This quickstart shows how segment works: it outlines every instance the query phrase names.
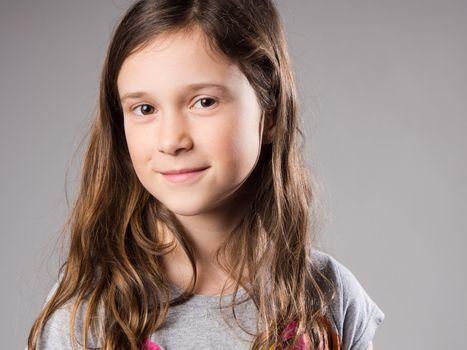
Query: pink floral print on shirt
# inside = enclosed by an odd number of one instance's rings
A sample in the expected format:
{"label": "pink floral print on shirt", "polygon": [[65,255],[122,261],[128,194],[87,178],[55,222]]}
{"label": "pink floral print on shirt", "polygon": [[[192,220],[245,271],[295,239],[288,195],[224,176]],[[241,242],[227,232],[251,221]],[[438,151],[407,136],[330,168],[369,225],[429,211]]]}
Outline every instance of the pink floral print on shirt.
{"label": "pink floral print on shirt", "polygon": [[152,341],[148,338],[147,337],[143,343],[143,350],[163,350],[158,344]]}
{"label": "pink floral print on shirt", "polygon": [[[293,348],[290,346],[286,347],[286,349],[294,350],[311,350],[311,340],[308,334],[309,333],[303,333],[300,337],[297,343]],[[297,322],[294,320],[292,320],[283,331],[281,335],[282,339],[286,343],[293,337],[297,330],[296,331],[297,326]],[[269,350],[274,350],[274,346],[270,346]]]}

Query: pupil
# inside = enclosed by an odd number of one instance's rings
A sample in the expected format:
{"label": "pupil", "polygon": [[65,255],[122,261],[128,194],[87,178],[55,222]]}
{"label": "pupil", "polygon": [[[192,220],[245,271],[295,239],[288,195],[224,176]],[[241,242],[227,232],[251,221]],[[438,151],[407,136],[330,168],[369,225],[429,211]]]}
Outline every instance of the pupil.
{"label": "pupil", "polygon": [[[210,105],[209,101],[212,100],[208,98],[204,98],[202,99],[201,100],[201,104],[205,107],[209,107]],[[207,106],[206,105],[206,101],[208,101]]]}

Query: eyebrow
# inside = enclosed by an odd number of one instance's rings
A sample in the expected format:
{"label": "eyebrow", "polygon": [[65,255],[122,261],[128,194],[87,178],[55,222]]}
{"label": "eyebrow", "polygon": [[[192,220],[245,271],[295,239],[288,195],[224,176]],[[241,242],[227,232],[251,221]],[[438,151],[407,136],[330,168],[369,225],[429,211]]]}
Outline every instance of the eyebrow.
{"label": "eyebrow", "polygon": [[[195,84],[190,84],[185,86],[184,89],[191,91],[197,91],[206,88],[213,88],[217,89],[223,93],[230,93],[230,92],[229,88],[225,86],[220,84],[210,83],[193,83]],[[134,92],[130,92],[126,93],[120,98],[120,102],[122,102],[128,99],[145,98],[151,97],[150,96],[150,94],[146,92],[142,91],[136,91]]]}

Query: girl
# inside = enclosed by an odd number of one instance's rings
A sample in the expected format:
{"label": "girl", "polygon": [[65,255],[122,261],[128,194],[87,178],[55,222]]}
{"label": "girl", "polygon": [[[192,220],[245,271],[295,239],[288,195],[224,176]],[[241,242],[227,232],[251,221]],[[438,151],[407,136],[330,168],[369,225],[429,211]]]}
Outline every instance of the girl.
{"label": "girl", "polygon": [[81,186],[69,221],[70,243],[68,256],[61,268],[58,280],[30,331],[28,342],[29,349],[269,349],[371,349],[374,332],[385,316],[367,294],[351,272],[332,257],[311,247],[316,231],[316,205],[315,186],[302,158],[296,91],[280,18],[272,0],[140,0],[130,8],[116,29],[108,50],[102,74],[99,107],[84,158]]}

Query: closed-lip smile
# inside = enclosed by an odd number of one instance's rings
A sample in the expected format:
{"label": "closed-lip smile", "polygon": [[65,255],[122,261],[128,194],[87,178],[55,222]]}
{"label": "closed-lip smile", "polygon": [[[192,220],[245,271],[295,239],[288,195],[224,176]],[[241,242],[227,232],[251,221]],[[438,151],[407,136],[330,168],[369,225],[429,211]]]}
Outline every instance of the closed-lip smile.
{"label": "closed-lip smile", "polygon": [[204,167],[200,168],[188,168],[175,170],[171,170],[166,172],[161,173],[166,180],[171,183],[178,184],[186,184],[191,183],[202,176],[205,172],[208,167]]}
{"label": "closed-lip smile", "polygon": [[171,170],[163,172],[160,172],[164,175],[174,175],[179,174],[190,173],[203,170],[207,168],[208,167],[201,167],[199,168],[188,168],[175,170]]}

